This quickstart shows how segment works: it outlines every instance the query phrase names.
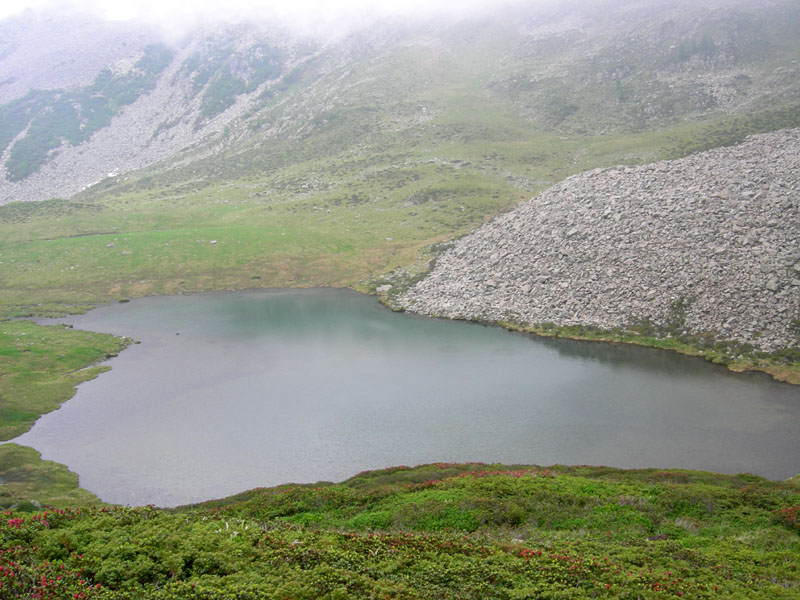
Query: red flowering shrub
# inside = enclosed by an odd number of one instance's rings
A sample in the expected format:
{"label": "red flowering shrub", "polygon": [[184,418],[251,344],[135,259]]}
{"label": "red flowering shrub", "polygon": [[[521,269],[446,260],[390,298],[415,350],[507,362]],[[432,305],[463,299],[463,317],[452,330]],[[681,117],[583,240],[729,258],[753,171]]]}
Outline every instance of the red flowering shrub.
{"label": "red flowering shrub", "polygon": [[776,517],[779,522],[799,532],[800,532],[800,506],[796,505],[781,509],[776,513]]}

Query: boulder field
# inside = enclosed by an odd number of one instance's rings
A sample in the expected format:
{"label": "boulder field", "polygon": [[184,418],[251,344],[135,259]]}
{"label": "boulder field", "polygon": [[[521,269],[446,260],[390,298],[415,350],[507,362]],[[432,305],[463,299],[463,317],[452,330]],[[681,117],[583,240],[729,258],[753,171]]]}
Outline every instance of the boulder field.
{"label": "boulder field", "polygon": [[679,159],[638,166],[621,166],[592,170],[568,178],[453,243],[452,247],[440,254],[430,274],[397,298],[401,307],[410,312],[454,318],[514,322],[524,324],[589,325],[605,329],[626,328],[645,321],[676,334],[705,335],[752,344],[757,350],[770,351],[797,345],[800,326],[800,128],[753,136],[733,147],[723,147]]}

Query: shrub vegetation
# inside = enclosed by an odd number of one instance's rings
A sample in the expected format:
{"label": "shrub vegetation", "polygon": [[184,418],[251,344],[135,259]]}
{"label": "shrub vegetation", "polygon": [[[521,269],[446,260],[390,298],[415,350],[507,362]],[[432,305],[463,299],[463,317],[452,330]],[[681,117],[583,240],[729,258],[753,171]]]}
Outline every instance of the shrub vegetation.
{"label": "shrub vegetation", "polygon": [[0,593],[6,598],[270,598],[503,598],[796,598],[800,590],[800,539],[796,522],[800,490],[789,483],[772,482],[750,475],[718,475],[693,471],[621,470],[598,467],[540,467],[469,464],[438,464],[366,472],[339,484],[292,485],[253,490],[230,498],[171,510],[109,506],[59,508],[30,512],[30,504],[5,512],[0,523]]}

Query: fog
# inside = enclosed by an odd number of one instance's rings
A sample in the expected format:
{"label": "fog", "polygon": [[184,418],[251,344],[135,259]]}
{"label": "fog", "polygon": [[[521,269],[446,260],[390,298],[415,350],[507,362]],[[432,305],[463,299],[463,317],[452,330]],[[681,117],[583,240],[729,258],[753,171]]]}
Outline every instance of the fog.
{"label": "fog", "polygon": [[[684,6],[696,6],[696,0],[333,0],[228,0],[196,0],[190,4],[180,0],[1,0],[0,5],[0,20],[29,9],[41,15],[69,15],[86,14],[113,21],[136,21],[158,26],[171,38],[176,38],[191,30],[216,23],[232,23],[244,21],[255,21],[284,26],[298,33],[334,38],[381,20],[392,19],[405,21],[426,20],[436,17],[456,20],[517,7],[529,15],[536,12],[551,13],[550,8],[561,14],[577,9],[603,14],[613,7],[636,10],[674,10]],[[702,5],[708,10],[726,6],[773,3],[781,0],[705,0]]]}
{"label": "fog", "polygon": [[412,19],[444,16],[457,19],[520,4],[530,6],[552,4],[553,0],[380,0],[294,0],[290,3],[283,0],[228,0],[221,2],[214,0],[196,0],[190,6],[180,0],[6,0],[0,6],[0,20],[27,9],[46,14],[83,13],[115,21],[134,20],[155,24],[170,32],[176,33],[215,22],[235,22],[245,20],[255,20],[276,22],[307,33],[344,32],[379,19],[393,18]]}

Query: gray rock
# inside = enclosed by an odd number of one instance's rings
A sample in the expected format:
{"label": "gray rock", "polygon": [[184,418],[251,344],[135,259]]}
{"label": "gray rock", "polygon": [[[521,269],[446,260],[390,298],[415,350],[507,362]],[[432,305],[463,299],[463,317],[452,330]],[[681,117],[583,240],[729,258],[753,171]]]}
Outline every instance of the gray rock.
{"label": "gray rock", "polygon": [[[572,176],[455,242],[453,248],[439,256],[432,272],[398,299],[407,310],[456,318],[477,318],[499,321],[511,317],[522,323],[588,324],[607,329],[626,326],[645,318],[658,325],[675,321],[674,302],[681,300],[685,317],[681,332],[717,332],[726,338],[749,342],[759,350],[770,351],[798,344],[791,322],[800,311],[800,204],[796,200],[800,186],[800,128],[749,137],[744,143],[653,165],[600,169]],[[536,283],[532,294],[519,282]]]}

